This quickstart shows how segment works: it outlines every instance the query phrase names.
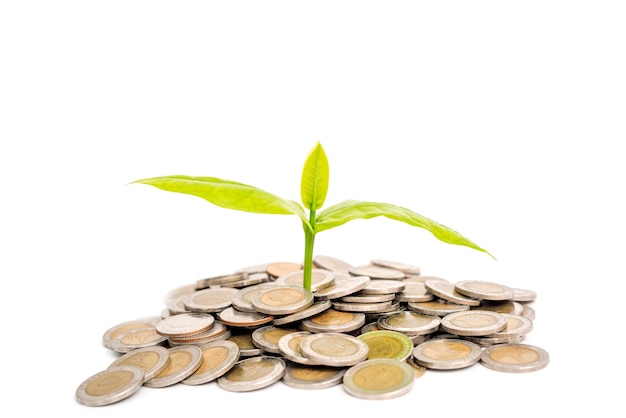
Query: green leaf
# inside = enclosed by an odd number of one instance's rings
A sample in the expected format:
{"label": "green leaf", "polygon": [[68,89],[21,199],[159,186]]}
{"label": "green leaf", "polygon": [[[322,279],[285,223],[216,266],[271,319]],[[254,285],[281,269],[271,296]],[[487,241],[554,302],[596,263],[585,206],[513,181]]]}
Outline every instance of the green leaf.
{"label": "green leaf", "polygon": [[329,181],[329,166],[327,157],[319,141],[310,152],[305,162],[303,169],[301,183],[301,197],[305,208],[314,211],[323,206],[327,194]]}
{"label": "green leaf", "polygon": [[180,175],[173,175],[139,180],[132,182],[150,185],[166,191],[188,194],[202,198],[217,206],[229,209],[265,214],[297,214],[305,224],[309,224],[301,204],[294,201],[284,199],[255,187],[238,182],[211,177],[195,177]]}
{"label": "green leaf", "polygon": [[455,231],[434,221],[405,208],[387,203],[382,203],[352,200],[348,200],[327,208],[318,214],[316,221],[316,233],[339,226],[349,221],[356,219],[367,219],[381,216],[407,223],[407,224],[425,229],[429,231],[442,242],[469,247],[486,253],[493,257],[487,251]]}

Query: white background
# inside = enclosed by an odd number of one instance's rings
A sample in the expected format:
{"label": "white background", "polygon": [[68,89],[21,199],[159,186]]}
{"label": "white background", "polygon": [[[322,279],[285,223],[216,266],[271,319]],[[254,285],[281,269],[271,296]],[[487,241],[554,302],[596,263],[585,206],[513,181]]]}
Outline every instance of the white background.
{"label": "white background", "polygon": [[[0,265],[3,315],[3,409],[22,415],[45,410],[72,416],[188,415],[287,416],[417,414],[532,416],[536,413],[602,413],[620,409],[624,353],[615,342],[622,338],[622,304],[624,297],[624,182],[626,9],[620,1],[437,2],[318,2],[7,1],[0,3]],[[326,206],[350,198],[402,205],[461,232],[496,256],[442,243],[423,230],[384,218],[357,220],[317,236],[315,251],[359,265],[377,257],[419,265],[425,274],[457,280],[484,279],[536,291],[534,331],[525,340],[550,352],[550,366],[536,373],[510,374],[492,371],[478,364],[462,371],[426,372],[407,395],[388,401],[366,401],[351,397],[339,386],[318,391],[296,390],[279,383],[257,392],[233,393],[220,389],[215,382],[199,387],[142,388],[130,398],[111,406],[92,408],[77,404],[73,394],[82,381],[107,367],[117,357],[101,345],[102,334],[114,324],[162,312],[164,295],[171,289],[253,264],[303,259],[303,234],[298,217],[228,211],[191,196],[169,193],[130,182],[147,177],[174,174],[203,175],[241,181],[298,202],[302,163],[317,140],[329,157],[331,176]]]}

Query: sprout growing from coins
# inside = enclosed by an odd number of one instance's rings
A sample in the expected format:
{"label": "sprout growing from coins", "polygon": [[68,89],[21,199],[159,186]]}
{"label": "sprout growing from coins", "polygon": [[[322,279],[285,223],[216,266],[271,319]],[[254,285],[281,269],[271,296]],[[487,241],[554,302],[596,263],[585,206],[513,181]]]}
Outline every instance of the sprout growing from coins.
{"label": "sprout growing from coins", "polygon": [[308,155],[304,164],[301,181],[301,195],[302,205],[295,201],[281,198],[268,192],[246,184],[214,177],[196,177],[181,175],[166,176],[143,179],[132,182],[150,185],[166,191],[188,194],[202,198],[217,206],[229,209],[265,214],[295,214],[301,219],[305,237],[303,275],[303,287],[310,291],[314,244],[317,233],[342,225],[354,219],[367,219],[382,216],[428,230],[439,240],[448,244],[461,245],[492,255],[459,233],[445,226],[405,208],[393,204],[367,201],[347,200],[321,210],[327,194],[329,182],[329,166],[326,153],[318,141]]}

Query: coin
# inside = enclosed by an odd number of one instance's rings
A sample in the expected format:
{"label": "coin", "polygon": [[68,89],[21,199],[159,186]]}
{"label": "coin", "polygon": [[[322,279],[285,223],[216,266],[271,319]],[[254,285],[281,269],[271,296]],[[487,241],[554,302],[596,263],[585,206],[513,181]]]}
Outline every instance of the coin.
{"label": "coin", "polygon": [[519,373],[536,371],[545,368],[549,362],[549,354],[544,350],[538,347],[526,344],[499,344],[483,349],[481,357],[481,364],[493,370],[505,372]]}
{"label": "coin", "polygon": [[277,344],[281,354],[288,360],[303,365],[314,365],[318,363],[302,355],[300,351],[300,343],[304,337],[311,335],[312,333],[308,331],[297,331],[299,332],[289,333],[283,336],[279,339]]}
{"label": "coin", "polygon": [[496,301],[492,302],[486,301],[482,301],[481,304],[475,307],[471,307],[471,309],[483,310],[487,310],[499,313],[504,313],[517,315],[521,315],[523,311],[523,306],[521,303],[510,300],[505,301]]}
{"label": "coin", "polygon": [[424,302],[408,302],[407,305],[408,309],[420,313],[430,315],[434,315],[442,317],[453,312],[465,311],[470,309],[469,305],[463,305],[451,302],[441,299]]}
{"label": "coin", "polygon": [[490,311],[470,310],[469,311],[455,312],[447,315],[441,319],[441,329],[450,333],[462,336],[484,336],[496,333],[504,329],[507,323],[505,317],[499,313]]}
{"label": "coin", "polygon": [[[335,279],[335,274],[331,271],[323,269],[311,269],[310,286],[310,291],[315,292],[323,289],[333,284]],[[303,286],[304,277],[304,273],[303,269],[298,271],[290,272],[276,278],[275,284],[280,285],[299,286]]]}
{"label": "coin", "polygon": [[522,311],[521,315],[526,317],[532,321],[535,319],[535,312],[533,308],[532,307],[525,304],[523,304],[522,307]]}
{"label": "coin", "polygon": [[287,262],[274,262],[272,263],[268,263],[266,267],[266,272],[274,278],[276,278],[288,273],[300,270],[302,270],[303,265],[299,263]]}
{"label": "coin", "polygon": [[323,289],[314,292],[314,298],[324,300],[335,299],[356,293],[365,288],[371,279],[367,276],[350,276],[339,273],[335,273],[335,282],[331,285]]}
{"label": "coin", "polygon": [[433,333],[438,330],[441,322],[441,320],[438,316],[421,314],[416,312],[408,311],[405,311],[382,317],[378,319],[378,325],[383,329],[414,335],[421,335]]}
{"label": "coin", "polygon": [[338,302],[361,303],[372,303],[392,301],[396,298],[396,293],[375,294],[363,294],[357,291],[357,293],[347,296],[340,298]]}
{"label": "coin", "polygon": [[406,285],[407,284],[400,280],[382,279],[371,279],[368,283],[360,292],[362,294],[378,295],[381,294],[394,294],[403,291]]}
{"label": "coin", "polygon": [[277,326],[295,322],[313,316],[322,312],[330,308],[332,304],[330,300],[319,300],[321,301],[316,301],[311,305],[295,313],[276,318],[273,319],[273,324]]}
{"label": "coin", "polygon": [[253,327],[269,323],[274,320],[274,316],[257,312],[242,312],[231,306],[231,307],[225,309],[217,314],[220,321],[229,326],[236,327]]}
{"label": "coin", "polygon": [[423,283],[417,282],[409,282],[405,280],[405,287],[402,291],[395,294],[395,300],[402,302],[425,302],[430,301],[434,299],[434,295],[428,291]]}
{"label": "coin", "polygon": [[231,306],[233,296],[238,293],[238,289],[230,288],[209,288],[207,289],[199,290],[187,296],[183,301],[183,303],[186,309],[192,312],[197,312],[212,313],[219,312],[230,306]]}
{"label": "coin", "polygon": [[338,311],[357,312],[367,313],[372,312],[388,312],[393,309],[394,309],[394,305],[393,301],[370,303],[359,303],[341,302],[332,302],[332,308]]}
{"label": "coin", "polygon": [[362,334],[357,337],[368,345],[368,359],[381,358],[391,358],[404,361],[411,356],[414,345],[410,338],[406,335],[400,332],[383,330],[372,331]]}
{"label": "coin", "polygon": [[323,312],[312,317],[302,320],[300,327],[304,330],[315,333],[334,332],[350,332],[358,329],[365,324],[365,316],[363,313],[343,312],[330,308]]}
{"label": "coin", "polygon": [[344,367],[354,365],[367,359],[368,351],[368,345],[364,342],[356,337],[342,333],[320,333],[307,336],[300,341],[300,351],[302,355],[314,361],[319,364],[334,367]]}
{"label": "coin", "polygon": [[173,336],[178,337],[189,336],[200,333],[209,329],[214,325],[215,319],[210,313],[185,313],[183,314],[175,315],[160,321],[156,326],[156,330],[162,335],[169,337]]}
{"label": "coin", "polygon": [[531,302],[535,300],[537,296],[536,292],[528,289],[514,288],[513,287],[513,292],[514,292],[513,296],[511,300],[518,302]]}
{"label": "coin", "polygon": [[374,259],[369,262],[376,266],[389,268],[394,270],[398,270],[402,272],[406,275],[420,275],[421,271],[420,267],[410,264],[395,261],[379,259]]}
{"label": "coin", "polygon": [[153,328],[163,319],[159,316],[148,316],[120,323],[106,330],[102,337],[102,343],[106,348],[111,348],[111,342],[116,339],[120,335],[133,330],[149,328]]}
{"label": "coin", "polygon": [[321,389],[331,387],[342,383],[343,377],[348,368],[340,368],[315,365],[289,364],[287,366],[286,372],[281,381],[286,385],[298,389]]}
{"label": "coin", "polygon": [[169,361],[169,353],[168,349],[162,346],[151,346],[149,347],[137,348],[119,357],[109,365],[109,368],[113,367],[131,365],[140,367],[144,372],[144,378],[146,382],[151,379],[163,371]]}
{"label": "coin", "polygon": [[480,360],[482,348],[477,344],[461,339],[433,339],[417,345],[413,350],[413,357],[418,364],[431,369],[448,370],[464,368],[472,365],[476,363]]}
{"label": "coin", "polygon": [[261,264],[248,265],[250,266],[243,267],[237,270],[236,273],[246,273],[250,274],[259,273],[266,273],[267,271],[268,263],[259,263]]}
{"label": "coin", "polygon": [[246,278],[236,281],[220,285],[219,287],[224,288],[235,288],[240,289],[245,287],[259,284],[266,283],[270,281],[269,275],[266,272],[260,273],[249,274]]}
{"label": "coin", "polygon": [[231,334],[228,339],[229,340],[236,343],[239,348],[239,353],[240,357],[248,357],[260,355],[262,352],[262,350],[254,345],[251,335],[252,331],[239,331]]}
{"label": "coin", "polygon": [[368,276],[372,279],[404,279],[406,274],[401,271],[396,269],[367,264],[368,265],[356,266],[349,269],[349,273],[350,273],[356,276]]}
{"label": "coin", "polygon": [[136,392],[144,384],[144,371],[141,367],[132,365],[126,365],[124,366],[117,366],[109,368],[93,375],[80,384],[75,393],[76,400],[80,403],[87,406],[102,406],[111,404],[127,398]]}
{"label": "coin", "polygon": [[282,315],[295,313],[311,305],[314,300],[312,292],[302,287],[286,285],[275,285],[270,287],[262,289],[254,293],[251,297],[251,303],[256,310],[262,313],[273,315]]}
{"label": "coin", "polygon": [[463,304],[471,306],[477,306],[481,304],[480,300],[465,296],[457,292],[454,284],[450,282],[439,280],[428,280],[424,282],[424,284],[427,290],[434,295],[442,299],[459,304]]}
{"label": "coin", "polygon": [[481,300],[495,301],[510,300],[514,295],[513,289],[507,286],[492,282],[479,280],[465,280],[455,283],[455,290],[462,295]]}
{"label": "coin", "polygon": [[200,333],[189,336],[174,336],[168,337],[169,344],[174,345],[187,344],[202,345],[214,340],[219,339],[227,338],[230,331],[221,321],[215,321],[212,327],[207,330]]}
{"label": "coin", "polygon": [[145,328],[132,330],[117,336],[115,339],[110,342],[110,348],[117,352],[123,353],[127,353],[136,349],[146,347],[161,345],[167,341],[167,338],[159,333],[155,327],[149,327]]}
{"label": "coin", "polygon": [[333,257],[321,255],[317,255],[312,259],[313,264],[319,268],[325,269],[331,271],[338,273],[342,273],[347,274],[353,265],[344,261]]}
{"label": "coin", "polygon": [[201,347],[203,360],[199,368],[188,377],[182,380],[181,383],[189,385],[200,385],[215,380],[227,372],[239,359],[239,347],[235,342],[227,340],[220,340],[208,343]]}
{"label": "coin", "polygon": [[286,363],[281,357],[262,356],[258,356],[240,360],[225,374],[217,379],[219,386],[223,389],[235,392],[244,392],[256,390],[267,387],[280,380],[284,376],[286,369]]}
{"label": "coin", "polygon": [[515,337],[528,334],[532,330],[533,326],[533,322],[524,316],[502,313],[501,314],[506,320],[506,327],[502,330],[496,333],[485,336],[487,337]]}
{"label": "coin", "polygon": [[183,345],[176,347],[172,347],[168,349],[170,358],[166,368],[156,376],[150,380],[145,382],[144,386],[155,388],[161,388],[175,384],[185,379],[195,372],[200,366],[203,360],[202,354],[202,350],[198,347],[194,345]]}
{"label": "coin", "polygon": [[264,352],[276,354],[280,354],[280,350],[278,346],[278,342],[281,337],[287,334],[298,332],[298,329],[281,328],[271,325],[263,327],[254,330],[252,334],[253,344],[258,347]]}
{"label": "coin", "polygon": [[218,276],[202,279],[196,281],[195,286],[196,290],[206,289],[210,287],[239,281],[247,277],[247,273],[235,273],[231,274]]}
{"label": "coin", "polygon": [[415,381],[415,370],[406,362],[394,359],[379,358],[364,361],[349,368],[343,378],[343,386],[346,392],[355,397],[365,399],[392,399],[403,395],[407,393],[413,388]]}
{"label": "coin", "polygon": [[258,290],[265,288],[269,286],[273,286],[273,284],[262,283],[245,287],[239,290],[233,296],[231,302],[232,306],[239,311],[256,313],[257,311],[252,305],[250,301],[252,294]]}
{"label": "coin", "polygon": [[406,361],[415,371],[415,378],[418,378],[424,375],[425,371],[426,371],[426,367],[422,366],[415,362],[414,356],[410,356]]}
{"label": "coin", "polygon": [[169,316],[184,313],[191,312],[184,306],[184,301],[190,293],[186,294],[180,295],[170,298],[167,302],[166,307],[170,314]]}

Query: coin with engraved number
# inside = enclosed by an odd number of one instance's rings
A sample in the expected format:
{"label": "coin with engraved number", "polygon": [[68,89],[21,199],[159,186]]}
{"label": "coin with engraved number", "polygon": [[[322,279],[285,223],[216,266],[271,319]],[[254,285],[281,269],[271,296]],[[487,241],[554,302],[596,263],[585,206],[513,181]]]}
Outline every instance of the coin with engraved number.
{"label": "coin with engraved number", "polygon": [[100,406],[109,405],[127,398],[137,392],[142,386],[144,382],[144,371],[141,367],[132,365],[127,365],[123,366],[117,366],[109,368],[93,375],[80,384],[75,393],[76,400],[80,403],[87,406]]}
{"label": "coin with engraved number", "polygon": [[421,271],[420,267],[410,264],[389,260],[378,259],[374,259],[369,262],[376,266],[389,268],[394,270],[398,270],[408,275],[420,275]]}
{"label": "coin with engraved number", "polygon": [[455,284],[450,282],[439,280],[428,280],[424,282],[424,284],[427,290],[434,295],[440,298],[454,303],[472,306],[476,306],[480,305],[481,301],[464,295],[457,292],[456,289]]}
{"label": "coin with engraved number", "polygon": [[415,381],[415,369],[406,362],[394,359],[379,358],[364,361],[349,368],[343,378],[343,386],[346,392],[355,397],[365,399],[392,399],[403,395],[407,393],[413,388]]}
{"label": "coin with engraved number", "polygon": [[342,368],[323,366],[295,364],[289,363],[287,366],[286,372],[281,381],[287,386],[298,389],[306,389],[310,390],[328,388],[342,383],[343,377],[348,368]]}
{"label": "coin with engraved number", "polygon": [[188,377],[182,380],[181,383],[189,385],[198,385],[213,381],[227,372],[239,359],[239,348],[236,343],[228,340],[220,340],[208,343],[201,347],[203,360],[199,368]]}
{"label": "coin with engraved number", "polygon": [[342,333],[320,333],[307,336],[300,341],[300,351],[302,355],[313,360],[319,364],[334,367],[344,367],[354,365],[367,359],[369,349],[367,344],[356,337]]}
{"label": "coin with engraved number", "polygon": [[404,361],[411,356],[414,345],[410,338],[406,335],[400,332],[383,330],[372,331],[362,334],[357,337],[368,345],[369,350],[368,355],[368,359],[381,358],[391,358]]}
{"label": "coin with engraved number", "polygon": [[261,389],[269,386],[282,379],[286,370],[286,364],[285,360],[279,357],[265,356],[258,356],[240,360],[225,374],[216,381],[222,389],[234,392],[246,392]]}
{"label": "coin with engraved number", "polygon": [[109,368],[113,367],[130,365],[137,366],[143,369],[145,381],[148,381],[163,371],[169,361],[169,353],[168,349],[162,346],[152,346],[135,349],[119,357],[109,365]]}
{"label": "coin with engraved number", "polygon": [[300,286],[280,285],[276,285],[262,289],[254,293],[251,297],[251,305],[259,312],[271,315],[283,315],[295,313],[313,304],[314,298],[312,292]]}
{"label": "coin with engraved number", "polygon": [[166,368],[156,376],[150,380],[145,382],[143,386],[154,388],[160,388],[172,385],[178,383],[193,374],[201,365],[203,360],[202,351],[198,346],[192,345],[183,345],[175,347],[168,348],[170,359]]}
{"label": "coin with engraved number", "polygon": [[197,291],[187,296],[182,302],[188,311],[195,312],[214,313],[219,312],[232,305],[232,297],[240,290],[233,288],[221,288],[210,288]]}
{"label": "coin with engraved number", "polygon": [[507,286],[489,281],[477,280],[465,280],[455,283],[455,290],[459,293],[469,297],[481,300],[494,301],[511,300],[514,295],[513,289]]}
{"label": "coin with engraved number", "polygon": [[499,313],[490,311],[470,310],[469,311],[455,312],[447,315],[441,319],[441,329],[446,332],[457,335],[464,336],[484,336],[496,333],[502,330],[506,327],[507,322],[504,316]]}
{"label": "coin with engraved number", "polygon": [[490,369],[503,372],[520,373],[537,371],[546,367],[549,362],[549,355],[545,350],[538,347],[526,344],[499,344],[483,349],[481,357],[481,364]]}
{"label": "coin with engraved number", "polygon": [[155,327],[159,334],[169,337],[180,337],[189,336],[200,333],[209,329],[214,325],[215,319],[210,313],[186,313],[182,314],[176,315],[161,320]]}
{"label": "coin with engraved number", "polygon": [[338,273],[348,274],[353,265],[342,260],[333,257],[321,255],[316,255],[312,261],[316,267],[324,269]]}
{"label": "coin with engraved number", "polygon": [[413,350],[413,357],[417,363],[430,369],[445,370],[450,370],[468,367],[478,362],[480,359],[482,349],[479,345],[472,342],[461,339],[446,338],[448,339],[432,339],[417,345]]}

